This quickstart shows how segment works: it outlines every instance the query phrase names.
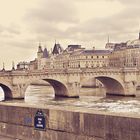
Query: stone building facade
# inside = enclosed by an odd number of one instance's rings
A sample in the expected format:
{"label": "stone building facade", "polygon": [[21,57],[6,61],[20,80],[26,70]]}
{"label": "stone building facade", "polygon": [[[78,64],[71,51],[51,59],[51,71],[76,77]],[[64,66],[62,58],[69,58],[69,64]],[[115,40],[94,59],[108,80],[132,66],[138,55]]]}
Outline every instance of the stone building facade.
{"label": "stone building facade", "polygon": [[17,68],[18,70],[29,69],[29,65],[31,65],[27,62],[26,62],[22,61],[24,62],[20,62],[17,64]]}
{"label": "stone building facade", "polygon": [[28,69],[33,70],[41,70],[64,69],[70,69],[85,68],[89,68],[104,67],[108,67],[109,63],[109,57],[110,51],[106,50],[95,50],[95,48],[94,48],[91,50],[86,50],[86,49],[81,47],[81,45],[68,45],[68,46],[65,50],[59,45],[61,44],[55,44],[53,49],[51,53],[45,48],[44,51],[41,45],[39,45],[37,54],[37,58],[29,63],[28,68]]}
{"label": "stone building facade", "polygon": [[46,47],[43,49],[41,45],[39,45],[36,59],[28,63],[24,62],[21,63],[21,62],[17,65],[17,69],[22,70],[20,69],[39,70],[53,70],[76,69],[81,69],[90,68],[88,69],[95,68],[109,68],[113,67],[118,68],[140,68],[140,32],[139,35],[138,39],[121,43],[112,43],[108,42],[105,47],[108,49],[101,50],[97,50],[94,48],[90,50],[84,49],[86,48],[81,47],[81,45],[68,45],[68,47],[64,50],[61,46],[60,44],[55,43],[53,48],[51,52],[49,52]]}
{"label": "stone building facade", "polygon": [[114,43],[114,46],[112,51],[109,56],[109,65],[110,67],[125,68],[130,68],[134,67],[136,68],[140,68],[140,32],[139,34],[139,38],[135,40],[130,40],[124,43]]}

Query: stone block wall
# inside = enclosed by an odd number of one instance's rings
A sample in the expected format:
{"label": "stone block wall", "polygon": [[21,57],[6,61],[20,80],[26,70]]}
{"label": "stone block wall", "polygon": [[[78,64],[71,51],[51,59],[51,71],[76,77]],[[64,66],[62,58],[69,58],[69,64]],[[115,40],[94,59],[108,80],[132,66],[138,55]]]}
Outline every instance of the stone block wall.
{"label": "stone block wall", "polygon": [[12,106],[4,105],[0,105],[0,135],[3,136],[7,136],[12,138],[16,138],[22,140],[140,140],[140,118],[138,117],[128,117],[118,116],[106,114],[90,113],[75,111],[52,109],[47,108],[45,109],[40,109],[45,113],[46,117],[46,130],[42,131],[40,130],[36,130],[34,127],[34,118],[36,113],[39,108],[27,107]]}

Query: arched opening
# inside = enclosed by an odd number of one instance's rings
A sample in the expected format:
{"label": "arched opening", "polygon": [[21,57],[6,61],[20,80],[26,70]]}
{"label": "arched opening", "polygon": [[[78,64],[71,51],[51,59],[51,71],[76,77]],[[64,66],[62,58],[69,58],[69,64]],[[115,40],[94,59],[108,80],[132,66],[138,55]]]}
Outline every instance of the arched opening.
{"label": "arched opening", "polygon": [[68,91],[65,85],[62,83],[56,80],[50,79],[42,79],[48,82],[49,84],[50,82],[50,84],[54,89],[55,94],[56,98],[57,96],[61,97],[59,96],[63,97],[66,97],[68,95]]}
{"label": "arched opening", "polygon": [[6,100],[12,98],[12,93],[10,88],[5,85],[0,83],[0,96],[1,94],[0,98],[2,98],[0,100]]}
{"label": "arched opening", "polygon": [[94,77],[97,79],[102,83],[103,83],[104,86],[106,90],[106,94],[115,95],[124,95],[124,89],[121,83],[117,80],[113,78],[102,76],[98,76],[100,77]]}
{"label": "arched opening", "polygon": [[0,86],[0,101],[3,101],[5,98],[4,92],[2,88]]}
{"label": "arched opening", "polygon": [[84,95],[88,96],[86,95],[95,96],[106,96],[106,94],[119,95],[123,95],[124,93],[124,89],[121,83],[117,80],[113,78],[104,76],[96,76],[98,77],[93,77],[89,78],[87,77],[82,80],[81,83],[80,95]]}
{"label": "arched opening", "polygon": [[57,97],[63,97],[67,96],[68,91],[67,90],[64,84],[58,81],[51,79],[42,79],[44,80],[39,80],[33,81],[26,87],[25,92],[25,101],[33,101],[44,100],[44,99],[48,100],[52,99],[56,96]]}
{"label": "arched opening", "polygon": [[80,86],[81,84],[81,88],[95,88],[102,87],[103,86],[101,82],[95,78],[94,77],[92,78],[85,78],[83,81],[82,79]]}
{"label": "arched opening", "polygon": [[34,80],[36,81],[31,81],[33,82],[29,83],[29,85],[25,86],[25,100],[27,101],[31,101],[38,100],[38,98],[44,98],[48,97],[46,98],[54,97],[54,90],[52,86],[46,81],[42,80]]}
{"label": "arched opening", "polygon": [[103,83],[99,81],[99,80],[94,77],[88,78],[90,77],[86,77],[82,79],[80,85],[80,96],[96,96],[105,97],[106,95],[106,93]]}

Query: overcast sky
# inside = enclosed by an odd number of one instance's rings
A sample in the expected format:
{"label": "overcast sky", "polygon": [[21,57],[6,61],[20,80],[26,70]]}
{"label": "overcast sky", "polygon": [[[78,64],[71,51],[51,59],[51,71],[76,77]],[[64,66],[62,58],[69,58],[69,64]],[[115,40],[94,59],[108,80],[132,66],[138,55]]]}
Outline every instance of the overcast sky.
{"label": "overcast sky", "polygon": [[20,61],[28,61],[33,59],[36,57],[36,53],[39,42],[41,42],[42,46],[46,46],[49,50],[53,47],[55,40],[60,43],[62,47],[66,48],[68,44],[81,44],[87,48],[91,48],[94,46],[98,49],[104,48],[108,34],[110,37],[110,42],[117,42],[126,41],[130,39],[137,39],[140,28],[140,0],[0,0],[0,64],[0,68],[2,68],[2,63],[5,62],[6,68],[10,68],[14,60],[15,64]]}

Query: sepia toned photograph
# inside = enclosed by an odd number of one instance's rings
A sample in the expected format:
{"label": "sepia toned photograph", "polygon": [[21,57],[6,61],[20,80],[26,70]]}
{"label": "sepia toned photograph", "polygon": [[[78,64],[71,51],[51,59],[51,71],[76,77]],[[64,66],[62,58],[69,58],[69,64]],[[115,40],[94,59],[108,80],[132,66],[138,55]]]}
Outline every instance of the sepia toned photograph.
{"label": "sepia toned photograph", "polygon": [[140,140],[140,0],[0,0],[0,140]]}

